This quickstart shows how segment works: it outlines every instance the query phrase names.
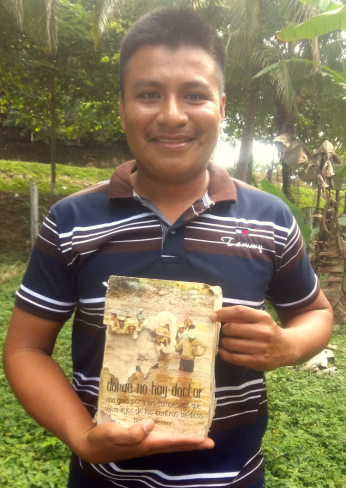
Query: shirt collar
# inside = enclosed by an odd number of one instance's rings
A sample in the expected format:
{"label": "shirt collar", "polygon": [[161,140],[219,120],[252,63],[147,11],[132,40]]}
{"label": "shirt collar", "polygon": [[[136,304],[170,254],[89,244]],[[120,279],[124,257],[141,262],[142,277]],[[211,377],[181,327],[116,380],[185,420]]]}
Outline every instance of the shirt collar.
{"label": "shirt collar", "polygon": [[[208,167],[210,177],[208,190],[204,198],[208,198],[215,203],[225,201],[229,201],[236,202],[236,187],[231,177],[226,170],[214,162],[209,162]],[[118,166],[113,173],[110,180],[109,195],[109,201],[116,199],[133,198],[134,193],[131,183],[130,176],[136,169],[136,160],[130,160]]]}

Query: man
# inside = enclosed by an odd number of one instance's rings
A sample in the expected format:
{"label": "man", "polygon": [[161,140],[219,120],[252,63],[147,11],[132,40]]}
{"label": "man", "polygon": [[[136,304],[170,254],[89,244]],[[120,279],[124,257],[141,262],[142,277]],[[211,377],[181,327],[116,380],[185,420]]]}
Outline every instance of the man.
{"label": "man", "polygon": [[[68,445],[73,450],[69,487],[168,487],[225,486],[260,488],[264,482],[261,442],[267,423],[266,396],[263,372],[284,365],[300,363],[315,355],[328,341],[332,326],[332,311],[309,264],[298,229],[287,207],[275,198],[231,179],[223,169],[209,162],[224,116],[225,98],[223,94],[225,55],[221,40],[215,31],[191,10],[162,9],[145,16],[129,30],[122,44],[120,57],[122,92],[120,106],[121,121],[135,160],[118,167],[110,181],[61,201],[52,208],[41,230],[25,277],[18,293],[4,352],[6,374],[20,402],[37,421]],[[104,344],[103,308],[105,291],[103,284],[110,274],[200,282],[222,286],[224,298],[223,308],[215,312],[214,317],[223,323],[220,351],[215,363],[217,407],[209,438],[193,435],[157,433],[150,418],[126,429],[113,422],[96,426],[91,422],[96,410],[98,381]],[[74,369],[74,389],[51,356],[57,334],[76,307],[72,346]],[[263,309],[266,295],[272,301],[285,327],[279,327]]]}
{"label": "man", "polygon": [[138,335],[138,333],[135,325],[131,323],[127,326],[127,334],[132,336],[134,338],[132,339],[137,339]]}
{"label": "man", "polygon": [[144,324],[145,316],[143,308],[140,308],[137,314],[138,328],[141,329],[142,329]]}
{"label": "man", "polygon": [[183,338],[175,347],[178,352],[181,352],[180,366],[180,370],[187,372],[194,372],[194,363],[198,348],[202,351],[198,355],[204,354],[206,348],[205,344],[204,344],[197,339],[197,332],[193,324],[192,324],[189,331],[187,333],[187,337]]}
{"label": "man", "polygon": [[118,326],[115,331],[117,333],[126,333],[126,326],[125,328],[126,321],[126,317],[124,316],[120,316],[118,319]]}
{"label": "man", "polygon": [[181,324],[178,328],[178,330],[176,336],[176,342],[180,342],[181,341],[186,337],[187,337],[187,331],[186,331],[184,326],[182,325]]}

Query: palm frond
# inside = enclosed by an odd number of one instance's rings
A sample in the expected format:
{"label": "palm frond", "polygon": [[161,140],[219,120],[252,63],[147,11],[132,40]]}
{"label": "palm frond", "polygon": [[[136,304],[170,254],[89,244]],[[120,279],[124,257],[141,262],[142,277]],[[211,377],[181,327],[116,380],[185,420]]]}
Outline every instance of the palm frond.
{"label": "palm frond", "polygon": [[3,0],[4,5],[7,10],[13,13],[17,21],[21,28],[23,27],[23,19],[24,15],[23,10],[23,0]]}
{"label": "palm frond", "polygon": [[21,27],[35,42],[47,52],[51,54],[56,54],[58,42],[57,11],[61,4],[59,0],[25,0],[25,3],[21,0],[3,0],[6,7],[11,11],[12,11]]}
{"label": "palm frond", "polygon": [[216,20],[220,28],[225,30],[229,37],[232,33],[237,32],[239,42],[250,45],[257,38],[259,29],[259,23],[260,5],[259,0],[244,0],[240,2],[237,0],[222,0],[219,2],[218,13]]}
{"label": "palm frond", "polygon": [[188,6],[202,10],[207,7],[203,0],[141,0],[139,3],[138,0],[103,0],[98,3],[95,13],[94,20],[94,31],[96,42],[97,44],[106,32],[108,27],[112,21],[118,20],[126,17],[129,12],[131,12],[130,16],[134,21],[140,16],[157,8],[165,6]]}
{"label": "palm frond", "polygon": [[290,112],[294,109],[296,96],[296,92],[293,86],[289,68],[287,61],[282,59],[272,64],[268,65],[255,75],[254,78],[258,78],[264,76],[268,76],[270,82],[275,88],[278,97],[286,106],[289,112]]}

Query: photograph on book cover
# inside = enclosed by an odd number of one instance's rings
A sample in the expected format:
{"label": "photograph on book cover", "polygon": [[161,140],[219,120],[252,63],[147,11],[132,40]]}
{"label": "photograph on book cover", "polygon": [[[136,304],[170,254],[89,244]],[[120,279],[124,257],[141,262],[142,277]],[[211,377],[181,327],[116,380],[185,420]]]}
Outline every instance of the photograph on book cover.
{"label": "photograph on book cover", "polygon": [[222,306],[222,293],[220,288],[205,284],[129,277],[111,276],[108,282],[105,306],[104,323],[107,327],[105,348],[100,383],[98,410],[96,417],[96,423],[115,421],[127,426],[143,419],[152,418],[158,430],[173,430],[179,432],[196,432],[207,435],[215,410],[214,383],[214,367],[217,350],[220,324],[211,320],[210,313]]}

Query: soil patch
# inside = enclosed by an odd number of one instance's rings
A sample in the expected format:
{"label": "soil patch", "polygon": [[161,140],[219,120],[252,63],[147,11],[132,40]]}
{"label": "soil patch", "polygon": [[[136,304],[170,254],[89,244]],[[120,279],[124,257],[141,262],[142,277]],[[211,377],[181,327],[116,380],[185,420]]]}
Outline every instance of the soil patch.
{"label": "soil patch", "polygon": [[[30,236],[30,204],[28,196],[18,193],[14,194],[6,192],[0,192],[0,256],[3,258],[7,256],[16,256],[20,259],[27,259],[31,253]],[[54,202],[51,197],[46,198],[40,198],[39,207],[40,205],[40,221],[43,221],[46,213],[46,209],[50,207]]]}
{"label": "soil patch", "polygon": [[[30,206],[29,199],[26,195],[0,192],[0,257],[5,260],[7,256],[18,256],[18,259],[27,259],[30,254]],[[73,166],[94,166],[100,168],[114,168],[123,162],[133,158],[125,141],[107,147],[86,145],[82,146],[74,145],[69,146],[62,144],[57,147],[57,163]],[[50,164],[50,150],[49,145],[39,142],[33,144],[21,137],[14,137],[13,131],[7,133],[2,130],[0,134],[0,159]],[[57,201],[57,197],[53,202],[53,197],[40,198],[39,204],[40,208],[40,221],[43,221],[48,208]]]}
{"label": "soil patch", "polygon": [[[108,147],[84,145],[71,145],[59,144],[57,148],[56,163],[61,164],[75,166],[94,166],[100,168],[113,168],[123,162],[132,158],[126,142],[121,142]],[[33,144],[20,140],[14,141],[8,140],[4,142],[0,136],[0,159],[7,160],[13,160],[29,162],[37,162],[45,164],[50,164],[50,146],[41,142],[37,142]]]}

